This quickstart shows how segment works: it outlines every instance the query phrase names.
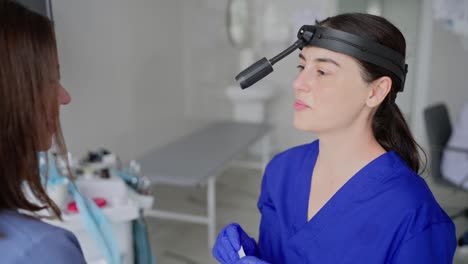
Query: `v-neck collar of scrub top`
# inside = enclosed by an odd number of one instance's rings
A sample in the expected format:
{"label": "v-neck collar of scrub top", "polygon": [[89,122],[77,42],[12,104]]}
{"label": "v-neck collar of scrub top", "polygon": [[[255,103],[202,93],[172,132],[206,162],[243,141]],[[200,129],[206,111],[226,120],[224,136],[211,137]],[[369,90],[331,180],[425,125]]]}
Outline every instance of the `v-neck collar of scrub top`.
{"label": "v-neck collar of scrub top", "polygon": [[[295,210],[298,216],[293,220],[294,225],[292,229],[289,233],[289,239],[295,240],[298,237],[305,235],[312,239],[320,235],[321,231],[325,229],[330,224],[330,219],[343,216],[349,211],[353,209],[353,203],[357,202],[362,198],[369,195],[373,190],[372,186],[378,181],[384,180],[380,177],[389,177],[388,169],[394,168],[400,159],[398,155],[393,151],[386,152],[370,162],[350,178],[323,206],[308,222],[308,205],[313,172],[319,151],[319,144],[317,139],[311,146],[307,154],[307,157],[302,166],[297,183],[303,183],[294,187],[298,190],[298,199]],[[308,232],[300,232],[306,230]],[[393,172],[392,175],[397,172]]]}

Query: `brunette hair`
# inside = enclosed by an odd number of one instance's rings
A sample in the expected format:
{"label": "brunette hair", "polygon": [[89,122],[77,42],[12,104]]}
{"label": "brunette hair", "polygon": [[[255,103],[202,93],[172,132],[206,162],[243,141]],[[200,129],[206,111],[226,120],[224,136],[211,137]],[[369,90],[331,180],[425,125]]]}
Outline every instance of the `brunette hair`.
{"label": "brunette hair", "polygon": [[[14,1],[0,0],[0,180],[0,209],[22,209],[34,212],[47,208],[52,210],[53,214],[60,218],[60,210],[57,206],[48,196],[41,181],[41,175],[38,154],[52,135],[59,154],[63,156],[67,153],[62,134],[59,119],[59,105],[58,101],[59,87],[59,78],[58,59],[55,35],[53,24],[48,18],[31,11]],[[25,183],[40,204],[30,201],[24,191]]]}

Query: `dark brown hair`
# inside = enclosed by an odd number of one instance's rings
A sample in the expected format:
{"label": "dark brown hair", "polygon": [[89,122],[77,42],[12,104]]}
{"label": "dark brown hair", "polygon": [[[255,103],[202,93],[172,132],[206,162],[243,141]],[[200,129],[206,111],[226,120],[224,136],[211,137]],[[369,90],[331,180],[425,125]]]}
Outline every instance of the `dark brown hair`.
{"label": "dark brown hair", "polygon": [[[395,102],[397,94],[401,87],[401,82],[393,73],[386,69],[364,61],[357,60],[362,70],[362,78],[369,83],[381,77],[386,76],[392,78],[392,85],[391,90],[387,96],[378,108],[373,118],[372,125],[373,133],[379,143],[384,149],[388,151],[392,150],[398,153],[402,158],[414,171],[419,172],[421,163],[421,159],[418,149],[424,153],[413,137],[401,111]],[[383,17],[368,14],[356,13],[347,13],[331,17],[316,23],[318,25],[343,31],[369,39],[386,46],[398,52],[404,56],[406,55],[406,42],[404,36],[397,27]]]}
{"label": "dark brown hair", "polygon": [[[67,152],[61,131],[59,119],[59,104],[58,100],[59,84],[58,60],[55,35],[52,23],[49,19],[31,11],[13,1],[0,0],[0,168],[0,209],[23,209],[34,212],[48,207],[56,216],[60,217],[60,210],[48,196],[41,182],[39,167],[38,154],[49,140],[52,134],[61,156]],[[27,199],[23,188],[26,183],[40,204],[36,204]]]}

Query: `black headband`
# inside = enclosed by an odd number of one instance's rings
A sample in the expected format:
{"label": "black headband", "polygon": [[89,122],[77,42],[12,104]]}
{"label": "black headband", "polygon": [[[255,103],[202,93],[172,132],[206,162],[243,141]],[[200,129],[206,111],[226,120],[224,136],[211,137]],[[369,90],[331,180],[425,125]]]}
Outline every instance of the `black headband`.
{"label": "black headband", "polygon": [[345,32],[325,27],[305,25],[301,27],[298,33],[298,38],[303,40],[303,46],[314,46],[345,54],[360,60],[365,61],[384,68],[395,74],[401,81],[401,90],[402,92],[408,70],[408,66],[405,62],[405,58],[399,53],[394,50],[389,48],[374,41]]}
{"label": "black headband", "polygon": [[241,88],[245,89],[265,77],[273,71],[273,65],[297,49],[301,49],[306,46],[314,46],[345,54],[355,58],[384,68],[395,74],[396,77],[400,79],[401,84],[399,92],[403,91],[407,72],[408,72],[408,66],[405,62],[404,56],[394,50],[369,39],[357,36],[353,34],[325,27],[308,25],[303,25],[298,33],[298,40],[285,50],[270,60],[266,58],[261,59],[238,74],[235,78],[240,84]]}

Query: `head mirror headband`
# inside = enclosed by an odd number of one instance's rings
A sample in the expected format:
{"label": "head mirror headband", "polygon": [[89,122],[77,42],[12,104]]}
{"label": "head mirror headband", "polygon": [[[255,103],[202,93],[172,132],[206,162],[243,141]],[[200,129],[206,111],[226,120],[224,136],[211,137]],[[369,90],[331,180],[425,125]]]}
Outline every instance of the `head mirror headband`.
{"label": "head mirror headband", "polygon": [[242,89],[247,88],[263,78],[273,71],[273,65],[297,49],[301,49],[306,46],[315,46],[348,55],[360,60],[365,61],[384,68],[395,74],[396,77],[400,79],[401,83],[401,87],[400,92],[403,91],[408,66],[405,62],[404,56],[394,50],[389,48],[374,41],[345,32],[329,28],[319,26],[303,25],[297,34],[298,39],[294,44],[270,60],[264,58],[258,61],[237,75],[235,78],[239,82]]}

